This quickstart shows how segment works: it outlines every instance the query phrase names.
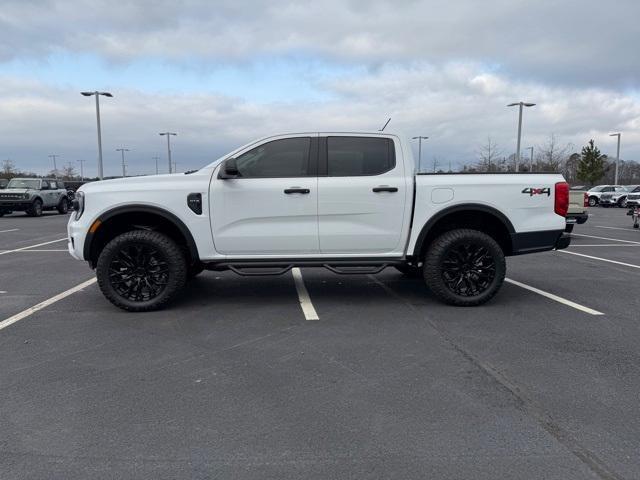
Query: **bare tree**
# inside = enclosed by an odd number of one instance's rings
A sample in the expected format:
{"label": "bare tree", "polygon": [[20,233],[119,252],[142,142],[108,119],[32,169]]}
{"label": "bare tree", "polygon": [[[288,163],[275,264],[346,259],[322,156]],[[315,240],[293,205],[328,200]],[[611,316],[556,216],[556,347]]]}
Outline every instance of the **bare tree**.
{"label": "bare tree", "polygon": [[483,172],[496,171],[500,168],[498,164],[501,152],[496,143],[489,135],[487,138],[487,143],[481,146],[478,152],[479,161],[474,165],[476,171]]}
{"label": "bare tree", "polygon": [[77,176],[75,168],[71,162],[70,162],[62,168],[62,175],[64,180],[72,180]]}
{"label": "bare tree", "polygon": [[569,143],[563,145],[559,144],[555,134],[552,133],[545,144],[537,147],[537,152],[536,159],[537,169],[541,171],[560,172],[562,167],[569,157],[570,153],[569,152],[573,149],[573,145]]}
{"label": "bare tree", "polygon": [[9,159],[7,159],[2,162],[2,176],[5,178],[11,178],[17,175],[17,169],[16,171],[15,165],[13,161]]}

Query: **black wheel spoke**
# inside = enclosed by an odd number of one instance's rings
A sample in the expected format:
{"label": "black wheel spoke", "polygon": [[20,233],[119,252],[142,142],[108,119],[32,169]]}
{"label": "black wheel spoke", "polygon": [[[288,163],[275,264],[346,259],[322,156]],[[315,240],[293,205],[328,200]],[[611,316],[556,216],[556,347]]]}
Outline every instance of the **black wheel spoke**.
{"label": "black wheel spoke", "polygon": [[121,297],[134,302],[142,302],[151,300],[160,295],[169,283],[169,265],[162,253],[154,246],[143,243],[135,243],[123,246],[112,259],[108,271],[108,276],[110,284]]}
{"label": "black wheel spoke", "polygon": [[457,295],[468,297],[480,295],[491,286],[496,274],[496,268],[495,261],[488,248],[482,245],[470,243],[466,243],[451,248],[446,254],[442,262],[442,278],[449,289]]}

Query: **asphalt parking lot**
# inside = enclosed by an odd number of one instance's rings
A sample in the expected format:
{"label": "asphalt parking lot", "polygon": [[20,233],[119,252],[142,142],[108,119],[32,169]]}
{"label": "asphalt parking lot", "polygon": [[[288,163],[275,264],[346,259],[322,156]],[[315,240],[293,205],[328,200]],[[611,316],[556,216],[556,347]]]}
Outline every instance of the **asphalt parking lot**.
{"label": "asphalt parking lot", "polygon": [[144,478],[323,479],[368,478],[461,478],[640,479],[640,297],[634,290],[640,274],[640,231],[633,230],[625,210],[593,208],[588,223],[577,227],[569,250],[509,258],[506,284],[495,299],[483,307],[460,309],[437,303],[420,280],[408,280],[391,268],[377,275],[339,276],[324,270],[301,269],[302,291],[291,273],[278,277],[239,277],[232,273],[206,272],[191,282],[181,298],[165,311],[132,315],[110,305],[93,282],[69,291],[94,277],[91,269],[66,254],[66,216],[47,214],[38,219],[15,214],[0,219],[0,478]]}

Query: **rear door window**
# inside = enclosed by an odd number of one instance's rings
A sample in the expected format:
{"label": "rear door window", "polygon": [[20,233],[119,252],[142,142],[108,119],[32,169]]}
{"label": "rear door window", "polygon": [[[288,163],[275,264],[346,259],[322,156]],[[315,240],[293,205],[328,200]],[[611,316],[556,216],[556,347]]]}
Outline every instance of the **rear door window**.
{"label": "rear door window", "polygon": [[327,176],[373,176],[382,174],[391,170],[395,167],[395,157],[392,140],[387,138],[371,137],[327,137]]}

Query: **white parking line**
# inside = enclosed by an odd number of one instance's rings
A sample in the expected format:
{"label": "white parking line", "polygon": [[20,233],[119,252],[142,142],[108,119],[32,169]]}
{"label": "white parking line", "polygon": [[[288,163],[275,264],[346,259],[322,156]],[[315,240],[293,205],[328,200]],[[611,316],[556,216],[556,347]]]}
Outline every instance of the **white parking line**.
{"label": "white parking line", "polygon": [[68,254],[68,249],[26,249],[28,250],[24,250],[20,251],[20,253],[24,253],[41,252],[67,252]]}
{"label": "white parking line", "polygon": [[571,248],[576,247],[640,247],[640,245],[630,244],[577,244],[575,244],[570,245]]}
{"label": "white parking line", "polygon": [[94,277],[72,288],[54,296],[36,305],[10,317],[0,322],[0,330],[1,330],[51,305],[97,282],[95,277]]}
{"label": "white parking line", "polygon": [[603,226],[595,225],[595,227],[599,228],[610,229],[628,231],[632,231],[635,230],[631,227],[627,228],[615,227],[607,226]]}
{"label": "white parking line", "polygon": [[553,294],[508,278],[505,278],[506,283],[507,282],[525,289],[555,301],[583,312],[593,315],[604,315],[604,313],[598,311]]}
{"label": "white parking line", "polygon": [[54,243],[63,241],[67,241],[67,237],[60,239],[42,243],[25,247],[20,248],[11,250],[8,250],[0,252],[0,255],[3,255],[30,249]]}
{"label": "white parking line", "polygon": [[15,229],[1,230],[0,229],[0,233],[5,233],[17,231],[20,229],[16,228]]}
{"label": "white parking line", "polygon": [[300,269],[297,267],[292,268],[292,274],[302,310],[305,316],[306,320],[320,320],[312,303],[304,282]]}
{"label": "white parking line", "polygon": [[631,264],[623,262],[593,256],[564,250],[558,250],[558,252],[563,253],[579,256],[611,263],[629,267],[634,268],[640,268],[640,265]]}
{"label": "white parking line", "polygon": [[571,236],[575,236],[591,238],[602,240],[607,240],[626,243],[635,244],[640,245],[640,242],[636,241],[625,240],[613,238],[588,235],[583,234],[571,233]]}

